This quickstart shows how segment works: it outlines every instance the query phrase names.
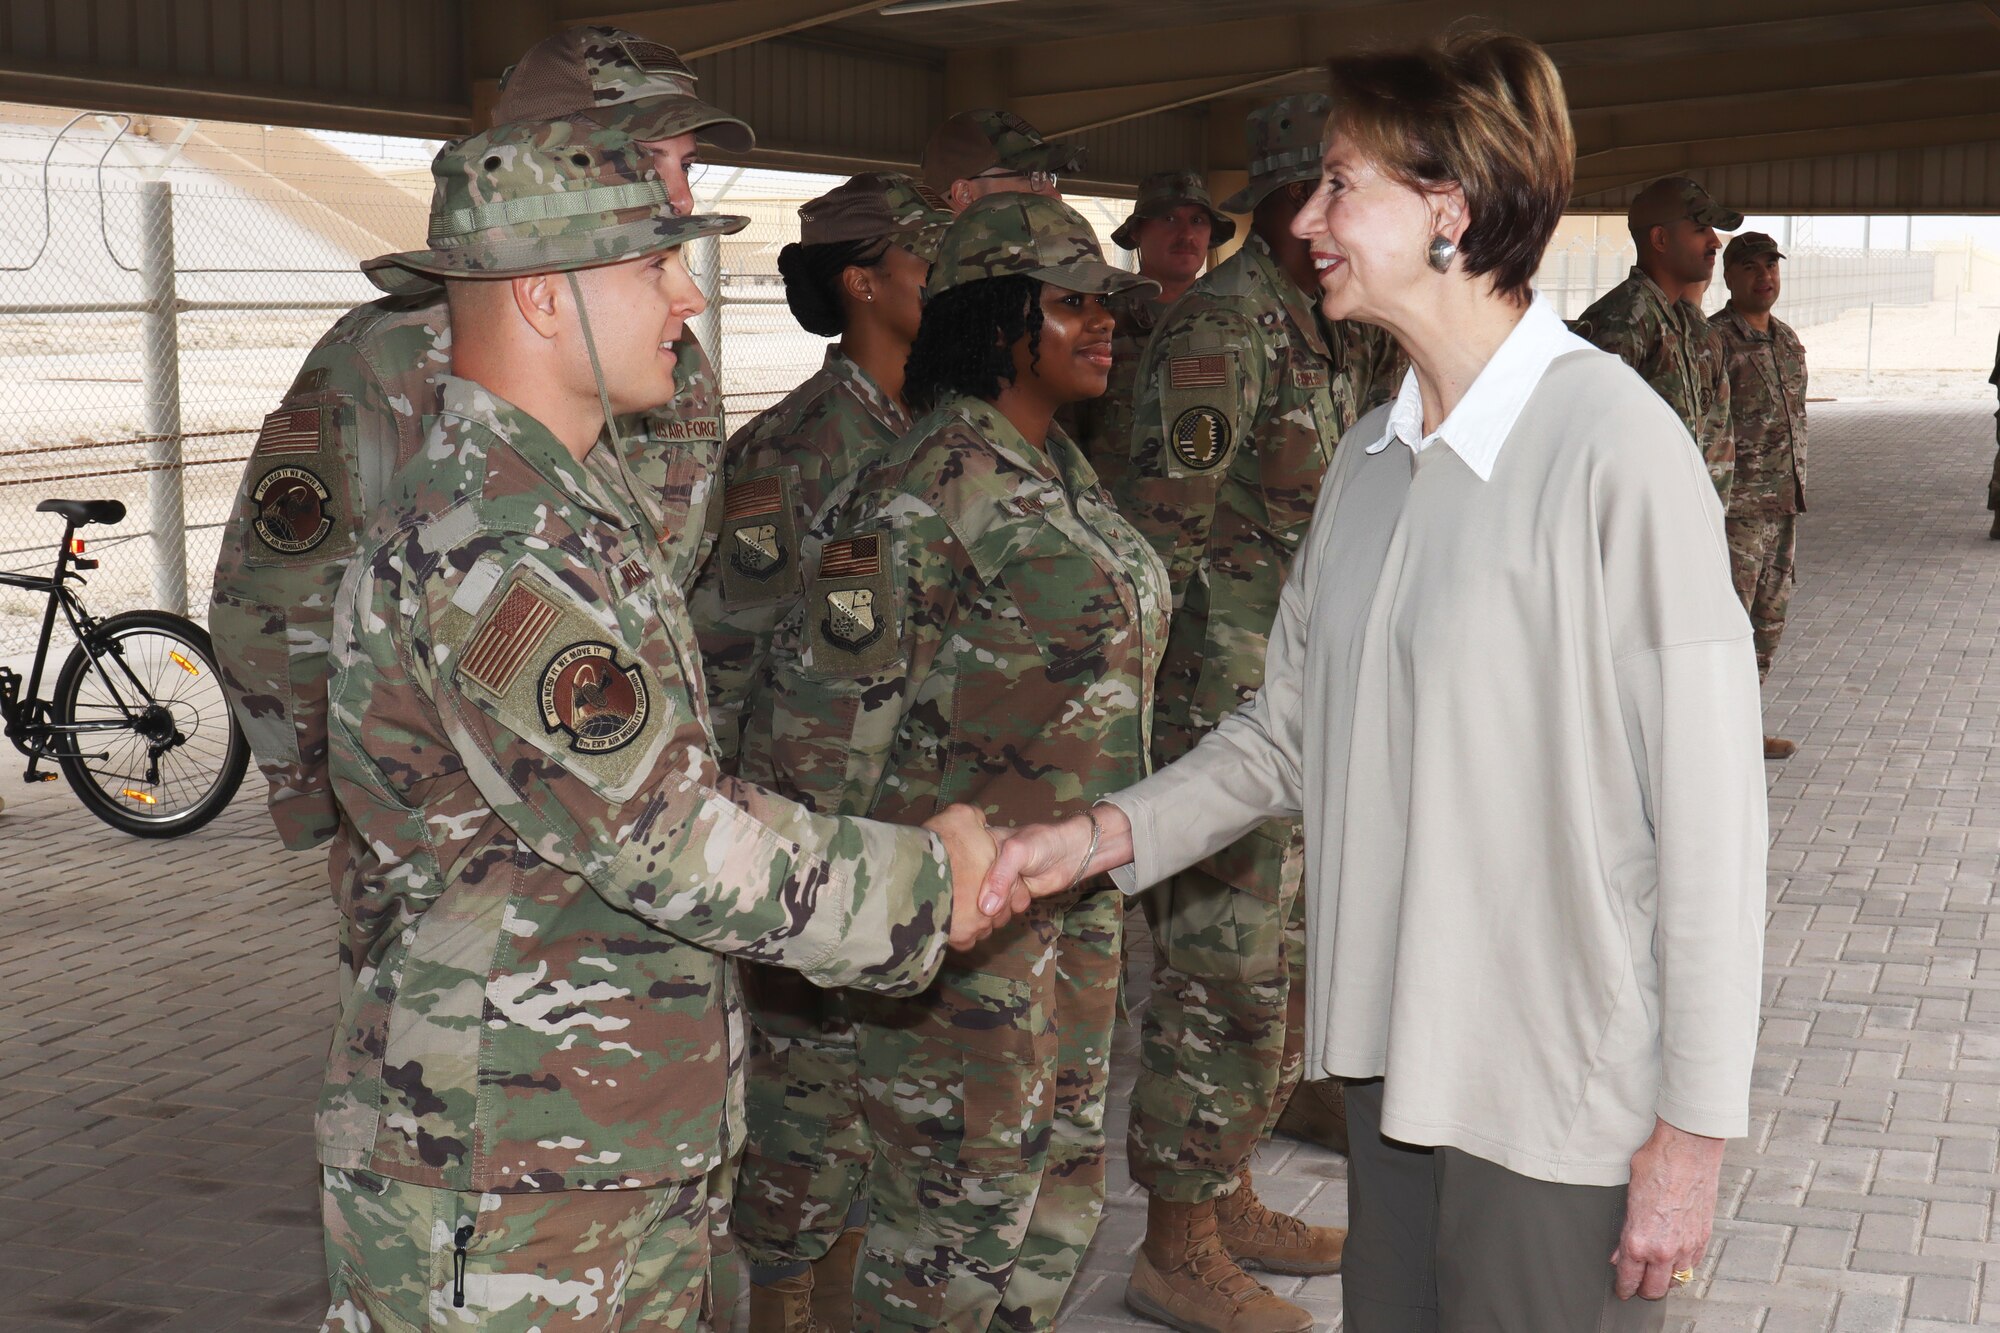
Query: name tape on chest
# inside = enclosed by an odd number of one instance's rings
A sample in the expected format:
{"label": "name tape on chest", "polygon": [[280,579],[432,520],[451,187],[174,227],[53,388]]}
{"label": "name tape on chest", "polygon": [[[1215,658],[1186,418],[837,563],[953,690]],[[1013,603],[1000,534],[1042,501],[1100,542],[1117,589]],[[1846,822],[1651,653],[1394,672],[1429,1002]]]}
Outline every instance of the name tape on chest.
{"label": "name tape on chest", "polygon": [[651,434],[655,439],[674,442],[718,439],[721,433],[720,419],[714,416],[656,418],[651,423]]}
{"label": "name tape on chest", "polygon": [[1328,383],[1327,371],[1321,367],[1294,366],[1291,371],[1291,380],[1294,387],[1303,390],[1314,390],[1325,388]]}

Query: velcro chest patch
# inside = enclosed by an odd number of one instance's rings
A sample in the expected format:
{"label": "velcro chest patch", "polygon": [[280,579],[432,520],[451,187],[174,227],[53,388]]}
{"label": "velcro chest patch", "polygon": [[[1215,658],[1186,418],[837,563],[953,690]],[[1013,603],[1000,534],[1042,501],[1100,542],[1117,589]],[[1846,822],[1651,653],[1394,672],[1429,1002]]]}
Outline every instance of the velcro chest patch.
{"label": "velcro chest patch", "polygon": [[729,605],[737,607],[766,604],[793,596],[799,587],[796,488],[795,474],[789,468],[730,480],[724,494],[718,556],[723,563],[724,596]]}
{"label": "velcro chest patch", "polygon": [[889,538],[884,532],[845,537],[826,543],[806,601],[807,638],[813,666],[824,674],[851,675],[877,671],[896,662],[900,654],[900,635],[889,561]]}
{"label": "velcro chest patch", "polygon": [[517,570],[474,624],[454,663],[459,687],[486,704],[511,731],[615,799],[631,794],[649,771],[655,756],[671,735],[674,705],[652,670],[612,632],[560,592],[533,575]]}

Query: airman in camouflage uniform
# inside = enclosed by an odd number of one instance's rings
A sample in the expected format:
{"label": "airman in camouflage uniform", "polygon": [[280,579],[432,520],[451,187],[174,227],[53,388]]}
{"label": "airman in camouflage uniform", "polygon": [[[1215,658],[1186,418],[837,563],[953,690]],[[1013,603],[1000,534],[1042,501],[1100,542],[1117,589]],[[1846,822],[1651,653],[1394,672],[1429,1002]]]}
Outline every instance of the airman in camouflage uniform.
{"label": "airman in camouflage uniform", "polygon": [[1080,169],[1086,150],[1076,145],[1047,142],[1036,128],[1012,112],[990,109],[961,111],[938,125],[921,153],[919,178],[956,213],[988,194],[998,192],[1030,192],[1060,199],[1060,177]]}
{"label": "airman in camouflage uniform", "polygon": [[1707,282],[1721,244],[1714,233],[1740,227],[1743,215],[1719,207],[1699,184],[1685,177],[1664,177],[1637,195],[1627,212],[1639,260],[1626,280],[1593,303],[1571,326],[1579,336],[1626,361],[1677,413],[1704,458],[1718,494],[1726,509],[1735,467],[1735,447],[1730,433],[1729,380],[1720,342],[1697,306],[1685,299],[1687,290]]}
{"label": "airman in camouflage uniform", "polygon": [[1185,170],[1152,174],[1141,181],[1133,212],[1111,236],[1114,243],[1125,249],[1140,251],[1139,274],[1162,284],[1157,297],[1123,294],[1110,302],[1116,323],[1112,345],[1113,369],[1105,396],[1074,405],[1060,416],[1066,431],[1080,445],[1105,487],[1116,491],[1130,458],[1134,403],[1140,362],[1155,327],[1200,272],[1198,264],[1184,281],[1177,282],[1150,262],[1141,241],[1149,223],[1173,227],[1177,210],[1190,209],[1205,215],[1207,235],[1202,252],[1226,243],[1235,236],[1236,221],[1215,209],[1200,175]]}
{"label": "airman in camouflage uniform", "polygon": [[[697,236],[735,233],[748,219],[677,215],[638,145],[583,122],[505,125],[445,149],[437,163],[429,248],[370,261],[452,282],[449,300],[483,303],[460,321],[452,358],[510,387],[530,388],[575,372],[558,342],[581,337],[605,414],[570,423],[566,439],[487,384],[446,374],[423,446],[390,483],[382,512],[336,596],[329,695],[330,777],[341,820],[335,896],[343,918],[345,985],[317,1121],[334,1329],[418,1328],[460,1319],[492,1330],[686,1328],[697,1318],[708,1264],[705,1178],[726,1156],[740,1109],[740,1029],[723,954],[798,967],[821,983],[908,993],[929,983],[946,945],[977,940],[977,918],[953,921],[964,873],[980,862],[972,817],[955,811],[931,833],[820,815],[720,774],[711,757],[704,691],[680,585],[620,456],[598,445],[612,403],[672,396],[659,350],[622,347],[600,361],[578,271],[598,268],[628,322],[658,309],[660,350],[703,305],[672,249]],[[541,274],[568,281],[499,292],[530,302],[563,338],[510,335],[491,281]]]}
{"label": "airman in camouflage uniform", "polygon": [[[1147,769],[1150,705],[1169,614],[1164,574],[1142,536],[1119,516],[1078,449],[1055,425],[1033,442],[993,402],[938,386],[940,399],[903,439],[832,497],[807,542],[808,592],[773,648],[769,701],[751,706],[741,771],[828,810],[906,820],[960,799],[1007,823],[1081,809]],[[868,1178],[870,1223],[854,1291],[858,1330],[1049,1330],[1101,1216],[1104,1183],[1103,1126],[1123,915],[1117,894],[1086,889],[1045,900],[975,953],[948,962],[935,987],[911,1001],[852,996],[863,1107],[876,1149]],[[1061,202],[1014,192],[978,200],[948,229],[932,272],[912,372],[921,364],[941,307],[983,281],[1021,274],[1059,292],[1109,294],[1144,281],[1105,264],[1087,223]],[[1085,298],[1082,327],[1110,326]],[[1044,325],[1039,365],[1059,356]]]}
{"label": "airman in camouflage uniform", "polygon": [[[1149,538],[1168,568],[1176,603],[1154,726],[1153,763],[1170,763],[1257,691],[1287,564],[1305,533],[1335,444],[1359,415],[1393,391],[1398,352],[1382,329],[1321,318],[1308,250],[1288,228],[1318,171],[1326,96],[1284,98],[1251,115],[1252,182],[1223,209],[1257,212],[1252,232],[1237,254],[1196,283],[1155,333],[1138,372],[1130,467],[1119,494],[1121,509]],[[1157,948],[1155,984],[1144,1020],[1128,1141],[1132,1177],[1150,1192],[1148,1232],[1126,1297],[1136,1310],[1182,1327],[1241,1333],[1282,1333],[1311,1327],[1311,1314],[1262,1289],[1239,1270],[1238,1262],[1286,1271],[1336,1271],[1343,1236],[1263,1209],[1249,1185],[1248,1160],[1297,1085],[1303,1043],[1303,840],[1297,821],[1274,821],[1211,860],[1175,878],[1146,899]]]}
{"label": "airman in camouflage uniform", "polygon": [[[856,1094],[853,1034],[841,993],[813,987],[794,971],[744,966],[745,999],[752,1026],[746,1085],[747,1122],[734,1227],[752,1267],[752,1329],[785,1319],[761,1308],[769,1296],[818,1295],[813,1314],[822,1328],[842,1333],[852,1321],[852,1271],[860,1243],[859,1219],[849,1219],[871,1153]],[[849,354],[844,339],[827,350],[824,368],[732,436],[726,454],[720,545],[700,576],[690,603],[706,669],[719,763],[734,768],[744,695],[764,668],[771,635],[798,603],[804,589],[799,542],[834,487],[909,431],[912,421],[900,395],[907,341],[892,347],[892,391]],[[907,250],[919,284],[951,215],[934,195],[905,175],[865,172],[801,208],[801,248],[883,244]],[[894,289],[868,295],[870,314],[892,304]],[[894,281],[878,262],[875,275],[884,285]]]}
{"label": "airman in camouflage uniform", "polygon": [[[265,420],[222,537],[210,621],[227,692],[269,785],[269,811],[286,846],[301,850],[328,842],[338,829],[326,771],[326,689],[333,597],[391,478],[420,444],[450,360],[450,328],[442,290],[421,275],[382,269],[373,276],[391,295],[344,314],[307,358],[278,409]],[[693,133],[738,151],[754,142],[747,126],[694,96],[694,79],[670,49],[615,29],[578,27],[555,35],[531,50],[505,79],[495,117],[501,121],[551,120],[581,112],[609,130],[654,144]],[[691,333],[680,344],[676,373],[680,393],[666,408],[620,423],[629,469],[641,486],[640,498],[665,544],[677,580],[691,580],[711,531],[707,502],[723,439],[721,391],[705,353]]]}
{"label": "airman in camouflage uniform", "polygon": [[[1731,300],[1709,320],[1723,342],[1729,378],[1736,470],[1725,521],[1736,588],[1752,621],[1760,678],[1767,677],[1782,634],[1794,581],[1797,515],[1805,511],[1807,428],[1807,370],[1804,349],[1793,329],[1770,312],[1780,288],[1778,264],[1784,257],[1773,237],[1747,231],[1733,238],[1723,254],[1723,269]],[[1785,738],[1766,736],[1766,758],[1788,758],[1796,746]]]}

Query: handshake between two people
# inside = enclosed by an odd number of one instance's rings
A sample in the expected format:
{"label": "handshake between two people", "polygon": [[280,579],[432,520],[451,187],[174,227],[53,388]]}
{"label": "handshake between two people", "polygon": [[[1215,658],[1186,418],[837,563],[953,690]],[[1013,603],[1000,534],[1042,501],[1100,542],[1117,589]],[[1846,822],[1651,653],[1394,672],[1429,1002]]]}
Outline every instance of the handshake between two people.
{"label": "handshake between two people", "polygon": [[1115,805],[1098,804],[1085,814],[1060,821],[1011,829],[990,827],[981,811],[969,805],[953,803],[924,822],[924,827],[940,836],[949,858],[953,880],[953,903],[948,946],[957,952],[971,949],[1032,905],[1034,900],[1066,893],[1095,875],[1132,860],[1130,820]]}

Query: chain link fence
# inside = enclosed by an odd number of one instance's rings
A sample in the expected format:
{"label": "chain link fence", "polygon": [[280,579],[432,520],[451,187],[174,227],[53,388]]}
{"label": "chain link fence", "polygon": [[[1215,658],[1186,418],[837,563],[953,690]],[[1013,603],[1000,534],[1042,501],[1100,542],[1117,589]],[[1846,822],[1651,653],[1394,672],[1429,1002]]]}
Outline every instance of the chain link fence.
{"label": "chain link fence", "polygon": [[[129,509],[125,522],[83,534],[103,563],[85,597],[101,613],[139,606],[182,607],[203,618],[221,529],[262,416],[278,402],[304,355],[340,312],[377,294],[355,269],[361,259],[418,242],[425,229],[432,144],[216,123],[152,122],[0,104],[0,418],[0,569],[46,569],[62,524],[34,507],[47,496],[121,499]],[[697,329],[720,365],[729,421],[739,424],[775,402],[820,365],[828,342],[800,329],[785,306],[776,255],[798,235],[797,208],[842,178],[707,167],[693,181],[702,208],[749,215],[746,231],[690,253],[691,264],[719,298]],[[1793,246],[1779,314],[1804,327],[1871,305],[1919,306],[1933,298],[1933,254],[1846,250]],[[1624,276],[1633,259],[1629,240],[1569,236],[1552,246],[1537,283],[1569,318]],[[32,650],[42,604],[28,595],[0,589],[0,659]],[[1108,241],[1130,206],[1122,200],[1072,197],[1116,263],[1134,259]]]}

